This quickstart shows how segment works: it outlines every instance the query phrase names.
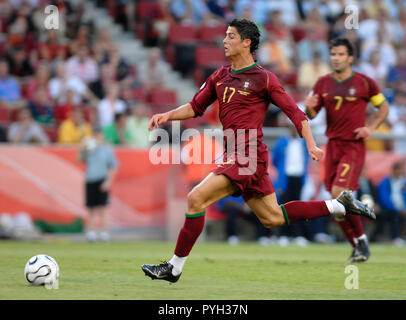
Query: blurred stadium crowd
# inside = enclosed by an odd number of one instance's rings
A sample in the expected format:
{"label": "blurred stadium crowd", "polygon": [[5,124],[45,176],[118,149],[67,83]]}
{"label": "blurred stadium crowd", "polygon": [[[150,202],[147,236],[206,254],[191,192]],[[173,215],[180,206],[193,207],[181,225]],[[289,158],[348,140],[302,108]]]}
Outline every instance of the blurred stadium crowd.
{"label": "blurred stadium crowd", "polygon": [[[356,47],[355,69],[365,73],[377,81],[391,105],[391,111],[386,123],[380,127],[379,131],[406,135],[406,1],[400,0],[339,1],[191,0],[151,0],[127,1],[95,0],[96,6],[107,9],[114,20],[150,48],[148,61],[131,66],[122,55],[106,29],[97,29],[92,21],[84,21],[86,6],[79,1],[77,6],[66,0],[47,1],[39,0],[5,0],[0,3],[0,103],[1,141],[18,142],[43,142],[76,143],[85,135],[90,135],[92,125],[106,126],[110,142],[141,147],[147,146],[146,119],[150,114],[178,104],[176,91],[165,88],[166,70],[162,60],[169,62],[173,69],[181,72],[184,77],[193,79],[198,88],[215,68],[225,63],[222,42],[227,23],[234,17],[245,17],[254,20],[262,29],[262,42],[256,56],[260,64],[277,74],[286,89],[299,104],[311,89],[317,77],[329,72],[328,39],[339,36],[349,37]],[[58,31],[44,29],[45,7],[50,4],[57,5],[61,17]],[[345,20],[350,18],[345,8],[352,5],[357,6],[358,24],[358,29],[345,29]],[[393,150],[406,153],[403,143],[396,145],[376,141],[368,147],[375,150]],[[265,126],[278,126],[278,108],[270,108]],[[215,106],[198,124],[217,124]],[[124,117],[115,120],[115,115],[124,113]],[[315,128],[316,134],[324,132],[322,128]]]}
{"label": "blurred stadium crowd", "polygon": [[[2,0],[0,4],[0,142],[19,143],[79,143],[83,137],[92,135],[93,126],[102,127],[107,141],[136,148],[144,148],[149,146],[148,117],[153,113],[166,110],[179,104],[177,93],[165,86],[166,68],[165,61],[185,78],[194,81],[196,88],[200,87],[206,77],[225,61],[222,42],[228,21],[238,16],[255,20],[262,32],[262,41],[256,56],[259,63],[276,74],[285,88],[300,106],[318,77],[330,72],[328,43],[329,39],[340,36],[349,37],[356,49],[355,70],[362,72],[377,81],[390,104],[390,113],[386,122],[377,129],[381,132],[406,137],[406,0],[368,0],[364,1],[346,0],[286,0],[282,1],[266,0],[93,0],[96,6],[107,10],[113,19],[149,49],[148,59],[132,66],[124,57],[106,29],[97,29],[93,22],[84,19],[87,6],[82,2],[33,0]],[[406,155],[406,139],[368,141],[368,150],[392,151]],[[60,14],[58,30],[44,28],[45,7],[51,4],[57,6]],[[218,125],[216,105],[193,125]],[[270,107],[264,126],[280,126],[279,109]],[[351,18],[352,23],[359,21],[355,29],[344,28],[350,13],[345,11],[351,5],[359,9]],[[312,126],[316,134],[324,134],[323,116],[319,116]]]}

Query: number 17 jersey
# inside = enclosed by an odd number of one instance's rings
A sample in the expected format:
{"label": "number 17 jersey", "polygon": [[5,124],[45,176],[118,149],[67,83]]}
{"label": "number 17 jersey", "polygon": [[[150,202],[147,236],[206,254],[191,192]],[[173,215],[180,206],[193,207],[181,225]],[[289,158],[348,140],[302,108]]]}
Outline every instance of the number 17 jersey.
{"label": "number 17 jersey", "polygon": [[[297,131],[301,136],[302,126],[302,121],[306,120],[306,116],[297,106],[291,97],[285,92],[277,78],[273,73],[263,68],[256,63],[251,66],[237,71],[233,70],[230,65],[219,68],[210,76],[195,95],[190,103],[195,113],[195,116],[201,116],[210,105],[217,99],[219,103],[219,117],[224,130],[230,129],[235,132],[240,129],[257,129],[257,143],[258,159],[268,158],[268,151],[266,146],[263,142],[263,133],[262,129],[264,120],[269,104],[272,103],[279,107],[290,119],[296,127]],[[249,136],[247,134],[245,144],[245,149],[251,144]]]}

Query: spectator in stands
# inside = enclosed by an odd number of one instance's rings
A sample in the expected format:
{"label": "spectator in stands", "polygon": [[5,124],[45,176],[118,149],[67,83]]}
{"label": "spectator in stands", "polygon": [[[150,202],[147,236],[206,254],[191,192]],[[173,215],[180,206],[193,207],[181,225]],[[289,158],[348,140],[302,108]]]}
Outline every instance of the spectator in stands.
{"label": "spectator in stands", "polygon": [[129,142],[130,136],[126,126],[127,120],[126,113],[116,113],[114,117],[114,122],[105,126],[102,128],[104,136],[105,141],[115,145],[125,145]]}
{"label": "spectator in stands", "polygon": [[120,113],[124,113],[126,110],[126,106],[124,101],[119,98],[120,89],[118,84],[116,83],[110,85],[107,90],[107,96],[99,102],[98,107],[98,112],[99,126],[104,127],[113,123],[115,114]]}
{"label": "spectator in stands", "polygon": [[234,14],[231,8],[230,9],[231,4],[227,1],[209,0],[206,3],[207,7],[214,16],[222,21],[227,21],[231,20],[234,16]]}
{"label": "spectator in stands", "polygon": [[[124,101],[126,105],[126,109],[129,110],[130,106],[139,102],[137,98],[134,94],[134,89],[131,84],[131,80],[127,78],[128,81],[121,81],[120,86],[121,84],[121,93],[120,98]],[[146,96],[146,91],[145,93],[145,98]]]}
{"label": "spectator in stands", "polygon": [[48,87],[49,81],[49,66],[47,62],[42,62],[37,66],[34,77],[29,79],[26,86],[26,91],[25,95],[27,99],[32,100],[34,99],[34,96],[36,92],[39,87],[43,88],[47,99],[51,98]]}
{"label": "spectator in stands", "polygon": [[116,78],[116,71],[114,68],[114,66],[108,63],[105,63],[100,66],[100,76],[96,81],[89,84],[89,88],[98,99],[103,99],[107,93],[107,89],[110,85],[115,83],[117,79]]}
{"label": "spectator in stands", "polygon": [[71,111],[80,106],[74,102],[74,94],[72,90],[68,89],[66,92],[66,101],[60,104],[57,104],[55,108],[54,109],[54,117],[57,124],[58,124],[67,119],[68,119]]}
{"label": "spectator in stands", "polygon": [[115,72],[116,77],[119,82],[131,74],[131,70],[130,66],[127,62],[120,54],[120,53],[117,47],[113,46],[104,57],[103,59],[99,61],[101,65],[102,64],[109,63],[112,67]]}
{"label": "spectator in stands", "polygon": [[367,75],[376,81],[380,88],[385,88],[385,81],[389,71],[388,66],[382,60],[386,60],[381,57],[380,51],[376,50],[371,53],[371,54],[370,58],[368,62],[365,61],[360,64],[360,71],[365,74]]}
{"label": "spectator in stands", "polygon": [[365,5],[365,9],[370,17],[373,19],[377,19],[383,10],[384,11],[388,10],[388,4],[384,2],[386,1],[376,0],[371,0],[373,1],[368,1]]}
{"label": "spectator in stands", "polygon": [[43,86],[38,86],[35,91],[33,99],[28,100],[28,106],[31,111],[33,117],[35,121],[42,123],[49,123],[53,122],[54,118],[54,105],[49,98],[47,94],[46,88],[42,87]]}
{"label": "spectator in stands", "polygon": [[311,62],[304,62],[300,64],[298,72],[297,80],[297,84],[300,89],[308,93],[313,87],[319,77],[325,75],[330,72],[330,68],[328,64],[322,61],[320,52],[314,52],[313,58]]}
{"label": "spectator in stands", "polygon": [[269,17],[264,27],[267,32],[272,32],[278,43],[285,55],[287,59],[291,60],[295,54],[295,47],[293,38],[292,33],[289,27],[283,19],[282,16],[282,11],[278,9],[269,12],[268,18]]}
{"label": "spectator in stands", "polygon": [[65,62],[59,61],[55,64],[55,75],[49,82],[49,91],[52,98],[57,105],[66,103],[67,99],[67,92],[70,91],[73,93],[73,103],[77,105],[81,104],[85,98],[94,104],[97,99],[93,94],[87,87],[86,83],[79,77],[75,75],[69,74],[66,70]]}
{"label": "spectator in stands", "polygon": [[404,169],[404,161],[393,163],[391,175],[384,178],[380,183],[378,187],[378,194],[379,202],[382,208],[382,214],[377,216],[377,227],[370,241],[376,240],[378,236],[382,233],[386,222],[389,222],[391,229],[391,238],[394,245],[403,245],[406,243],[400,236],[400,227],[406,213],[406,181]]}
{"label": "spectator in stands", "polygon": [[13,11],[13,7],[10,1],[4,1],[0,2],[0,21],[1,19],[0,27],[0,31],[1,33],[5,33],[6,31],[6,24],[9,23],[9,20],[12,15]]}
{"label": "spectator in stands", "polygon": [[71,110],[68,118],[61,123],[58,130],[58,143],[76,144],[81,142],[83,138],[92,136],[92,128],[89,122],[86,121],[84,117],[83,110],[80,108],[76,108]]}
{"label": "spectator in stands", "polygon": [[266,23],[269,10],[268,8],[269,8],[267,1],[261,0],[237,0],[235,3],[234,7],[234,11],[236,16],[242,17],[244,12],[247,8],[251,10],[252,18],[253,21],[260,25]]}
{"label": "spectator in stands", "polygon": [[67,57],[67,46],[61,38],[60,32],[52,29],[40,33],[46,35],[44,39],[38,43],[38,51],[40,60],[45,60],[49,62],[53,61],[54,59],[58,59],[64,61]]}
{"label": "spectator in stands", "polygon": [[37,143],[44,144],[49,143],[49,138],[42,128],[38,123],[33,120],[30,109],[27,107],[20,109],[18,115],[18,121],[11,124],[8,131],[8,141],[12,143]]}
{"label": "spectator in stands", "polygon": [[87,45],[78,45],[77,53],[67,60],[66,64],[66,68],[68,76],[76,76],[80,78],[84,83],[88,84],[88,83],[96,81],[98,76],[98,67],[96,62],[89,54]]}
{"label": "spectator in stands", "polygon": [[397,55],[397,63],[396,65],[391,67],[388,74],[387,80],[388,86],[395,90],[397,90],[405,92],[406,90],[406,48],[403,48],[398,50]]}
{"label": "spectator in stands", "polygon": [[360,21],[359,25],[358,34],[362,41],[376,40],[378,35],[378,31],[381,29],[385,30],[384,39],[391,42],[395,43],[399,43],[401,39],[399,39],[400,35],[397,29],[396,24],[389,20],[389,15],[387,10],[382,10],[379,15],[376,19],[372,19],[367,12],[364,16],[365,18],[361,19],[361,13],[360,16]]}
{"label": "spectator in stands", "polygon": [[372,39],[368,41],[364,41],[362,45],[362,53],[361,58],[365,61],[369,61],[372,54],[377,51],[380,53],[380,57],[384,57],[384,59],[381,59],[381,64],[387,69],[393,67],[396,63],[396,52],[391,42],[387,39],[385,37],[386,32],[384,28],[378,30],[376,39]]}
{"label": "spectator in stands", "polygon": [[102,59],[104,59],[110,54],[111,50],[116,49],[116,47],[110,38],[110,34],[107,28],[99,28],[97,38],[94,45],[93,46],[93,52],[98,52],[101,56],[102,54]]}
{"label": "spectator in stands", "polygon": [[264,25],[264,29],[268,32],[273,32],[275,37],[279,41],[286,41],[290,42],[291,38],[290,29],[282,19],[282,14],[281,10],[276,9],[269,12],[267,20],[265,24]]}
{"label": "spectator in stands", "polygon": [[159,48],[152,48],[149,52],[147,60],[139,64],[137,73],[139,78],[139,81],[145,89],[149,91],[155,88],[159,88],[163,86],[165,82],[165,76],[168,71],[164,63],[160,59],[160,52]]}
{"label": "spectator in stands", "polygon": [[396,13],[398,13],[397,25],[397,29],[402,31],[402,33],[400,37],[402,40],[406,34],[404,30],[406,30],[406,6],[401,4],[398,4],[398,6],[395,10]]}
{"label": "spectator in stands", "polygon": [[9,66],[9,71],[11,75],[21,78],[25,78],[34,74],[34,69],[32,66],[31,62],[22,46],[18,46],[9,50],[7,55],[7,59]]}
{"label": "spectator in stands", "polygon": [[259,49],[258,54],[258,58],[261,64],[265,67],[271,70],[275,73],[279,75],[284,74],[290,72],[292,67],[289,60],[286,56],[282,46],[280,44],[275,35],[273,31],[269,31],[267,35],[267,39],[262,44]]}
{"label": "spectator in stands", "polygon": [[21,45],[28,51],[34,48],[36,41],[32,32],[34,29],[30,15],[30,9],[27,3],[22,3],[19,7],[15,9],[9,21],[7,29],[8,42],[12,47]]}
{"label": "spectator in stands", "polygon": [[316,26],[308,26],[306,38],[300,41],[297,46],[297,50],[299,62],[311,61],[314,53],[319,52],[322,58],[322,61],[328,63],[329,61],[329,51],[327,42],[324,40],[320,40],[318,35],[316,31]]}
{"label": "spectator in stands", "polygon": [[[403,91],[398,91],[395,96],[394,102],[392,105],[391,103],[388,119],[391,125],[391,133],[395,135],[402,136],[406,136],[406,93]],[[398,138],[399,139],[394,139],[393,144],[393,151],[406,157],[406,140]]]}
{"label": "spectator in stands", "polygon": [[[85,181],[86,183],[85,191],[86,205],[89,214],[87,224],[87,237],[88,241],[96,241],[99,236],[101,241],[110,241],[107,207],[109,203],[109,195],[113,181],[117,171],[118,162],[115,156],[113,148],[104,142],[103,134],[100,128],[94,128],[94,138],[83,139],[79,145],[78,160],[86,163]],[[101,219],[101,231],[99,235],[96,232],[97,231],[96,218]]]}
{"label": "spectator in stands", "polygon": [[131,105],[130,109],[130,114],[127,118],[126,129],[129,135],[128,143],[131,147],[136,148],[147,148],[150,146],[148,126],[149,120],[149,111],[146,105],[139,103]]}
{"label": "spectator in stands", "polygon": [[175,0],[170,2],[169,6],[170,10],[176,21],[187,24],[199,25],[202,24],[207,24],[207,20],[214,18],[207,6],[206,1],[202,0]]}
{"label": "spectator in stands", "polygon": [[324,42],[328,40],[328,34],[329,28],[327,23],[323,16],[320,12],[319,8],[315,6],[311,9],[310,13],[306,17],[302,25],[308,37],[312,35],[316,41],[324,41]]}
{"label": "spectator in stands", "polygon": [[3,59],[4,60],[0,60],[0,106],[6,107],[10,109],[18,108],[24,105],[24,102],[21,95],[21,91],[19,83],[12,77],[9,74],[9,67],[7,61]]}

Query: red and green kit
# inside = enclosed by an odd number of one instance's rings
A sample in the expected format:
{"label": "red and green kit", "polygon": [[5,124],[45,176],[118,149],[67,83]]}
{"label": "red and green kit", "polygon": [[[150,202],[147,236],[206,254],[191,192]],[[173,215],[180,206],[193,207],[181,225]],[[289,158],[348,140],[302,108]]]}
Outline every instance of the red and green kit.
{"label": "red and green kit", "polygon": [[[302,121],[306,120],[306,116],[297,106],[291,97],[287,94],[274,74],[255,63],[251,66],[240,70],[233,70],[230,65],[219,68],[210,76],[195,95],[190,103],[196,116],[201,116],[214,101],[218,99],[219,107],[219,118],[225,132],[223,164],[218,165],[213,172],[217,174],[224,174],[238,186],[244,199],[246,200],[256,195],[261,196],[273,193],[274,189],[267,172],[269,159],[268,148],[263,142],[263,123],[270,103],[276,104],[292,121],[300,135],[302,130]],[[248,157],[248,164],[241,161],[240,155]],[[252,169],[245,174],[242,168]],[[232,140],[227,133],[235,133]]]}
{"label": "red and green kit", "polygon": [[325,170],[326,174],[325,182],[327,190],[331,191],[331,187],[335,185],[354,190],[358,190],[358,179],[365,161],[366,149],[364,140],[357,140],[354,130],[366,125],[366,114],[367,106],[369,102],[377,108],[384,103],[385,98],[375,81],[367,76],[361,73],[353,71],[350,77],[342,81],[335,79],[332,74],[325,75],[318,80],[314,86],[313,93],[318,95],[318,103],[314,110],[317,112],[324,106],[326,113],[327,130],[326,134],[329,139],[327,146],[326,157],[326,166]]}

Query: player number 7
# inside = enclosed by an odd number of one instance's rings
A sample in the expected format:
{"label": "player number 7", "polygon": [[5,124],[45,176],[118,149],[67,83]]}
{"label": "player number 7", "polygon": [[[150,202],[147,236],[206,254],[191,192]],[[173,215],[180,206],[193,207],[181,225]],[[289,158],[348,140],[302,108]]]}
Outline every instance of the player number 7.
{"label": "player number 7", "polygon": [[334,99],[338,100],[337,101],[335,108],[335,110],[339,110],[341,106],[343,101],[343,97],[341,96],[334,96]]}

